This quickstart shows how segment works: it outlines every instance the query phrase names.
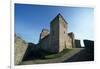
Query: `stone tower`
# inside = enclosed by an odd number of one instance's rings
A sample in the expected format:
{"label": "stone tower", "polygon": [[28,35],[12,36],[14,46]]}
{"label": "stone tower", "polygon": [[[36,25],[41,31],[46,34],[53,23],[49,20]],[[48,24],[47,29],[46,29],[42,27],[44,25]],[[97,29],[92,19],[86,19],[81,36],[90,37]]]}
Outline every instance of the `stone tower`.
{"label": "stone tower", "polygon": [[42,32],[40,34],[39,45],[41,49],[46,50],[48,51],[49,49],[49,30],[47,29],[42,29]]}
{"label": "stone tower", "polygon": [[65,36],[66,38],[67,28],[67,23],[64,19],[61,14],[59,14],[51,21],[50,28],[50,47],[52,52],[60,52],[66,47],[65,44],[66,46],[66,41],[64,40],[66,40]]}
{"label": "stone tower", "polygon": [[49,30],[47,29],[42,29],[42,32],[40,34],[40,40],[47,36],[49,34]]}

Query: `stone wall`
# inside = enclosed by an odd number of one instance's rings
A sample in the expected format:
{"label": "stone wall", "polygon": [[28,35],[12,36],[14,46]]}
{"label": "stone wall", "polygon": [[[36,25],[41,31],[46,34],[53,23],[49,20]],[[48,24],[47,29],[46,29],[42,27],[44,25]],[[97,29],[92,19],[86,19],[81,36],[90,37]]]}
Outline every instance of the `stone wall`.
{"label": "stone wall", "polygon": [[66,34],[66,48],[75,48],[75,42],[74,35],[71,31],[71,33]]}
{"label": "stone wall", "polygon": [[76,39],[75,40],[75,44],[76,48],[81,48],[81,44],[80,40]]}
{"label": "stone wall", "polygon": [[83,40],[84,42],[85,48],[90,48],[94,47],[94,41],[90,40]]}
{"label": "stone wall", "polygon": [[41,38],[39,43],[40,43],[42,49],[48,50],[52,52],[61,52],[63,49],[68,48],[75,48],[75,44],[74,35],[71,31],[71,33],[67,33],[68,24],[60,14],[59,14],[51,21],[50,26],[50,34],[48,34],[48,30],[44,29],[44,31],[43,29],[40,35],[40,39]]}
{"label": "stone wall", "polygon": [[85,49],[86,49],[88,56],[86,56],[90,58],[87,58],[91,61],[95,60],[94,59],[94,41],[90,40],[84,40]]}
{"label": "stone wall", "polygon": [[35,53],[37,52],[34,52],[38,49],[36,48],[37,46],[36,45],[32,43],[28,43],[28,46],[24,55],[23,60],[23,61],[26,60],[33,60],[35,57]]}
{"label": "stone wall", "polygon": [[51,21],[50,26],[50,51],[53,52],[58,52],[59,50],[59,17],[57,16]]}
{"label": "stone wall", "polygon": [[47,29],[42,29],[42,32],[40,34],[40,40],[44,38],[49,34],[49,30]]}
{"label": "stone wall", "polygon": [[59,52],[60,52],[65,48],[66,44],[65,45],[66,41],[67,29],[67,24],[61,15],[59,15]]}
{"label": "stone wall", "polygon": [[42,39],[40,40],[39,45],[41,49],[45,50],[49,50],[49,42],[50,38],[48,34],[47,36],[46,36]]}
{"label": "stone wall", "polygon": [[14,47],[14,52],[15,50],[14,55],[14,64],[17,65],[21,63],[24,55],[28,46],[27,47],[27,43],[18,36],[16,35],[14,36],[15,38],[14,44],[15,42]]}

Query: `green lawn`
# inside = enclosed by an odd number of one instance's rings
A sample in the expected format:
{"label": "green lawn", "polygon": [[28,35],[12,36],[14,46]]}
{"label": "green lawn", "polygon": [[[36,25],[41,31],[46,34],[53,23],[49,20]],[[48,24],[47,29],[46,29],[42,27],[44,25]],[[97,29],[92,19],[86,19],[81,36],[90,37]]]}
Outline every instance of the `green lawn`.
{"label": "green lawn", "polygon": [[73,49],[64,49],[62,52],[55,54],[46,55],[45,58],[46,59],[50,59],[57,58],[62,56],[66,53],[67,53]]}

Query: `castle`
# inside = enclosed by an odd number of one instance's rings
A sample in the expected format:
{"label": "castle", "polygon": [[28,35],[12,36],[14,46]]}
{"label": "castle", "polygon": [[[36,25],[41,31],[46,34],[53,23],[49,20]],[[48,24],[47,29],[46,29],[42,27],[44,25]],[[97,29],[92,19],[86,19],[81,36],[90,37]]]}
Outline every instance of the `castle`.
{"label": "castle", "polygon": [[[14,51],[15,56],[14,57],[15,65],[21,64],[23,62],[23,58],[25,60],[31,60],[29,59],[33,60],[35,57],[37,60],[37,55],[40,59],[41,55],[41,53],[40,52],[44,51],[40,49],[43,49],[51,52],[58,53],[62,51],[63,51],[63,49],[67,48],[72,49],[70,48],[75,48],[75,49],[71,51],[73,51],[73,55],[72,56],[76,54],[75,52],[74,54],[76,48],[79,48],[81,50],[82,47],[81,46],[80,40],[79,39],[75,39],[74,36],[75,35],[71,32],[72,33],[68,33],[68,24],[62,16],[63,15],[59,14],[51,21],[50,26],[50,31],[47,29],[43,29],[41,33],[40,34],[39,43],[37,44],[32,43],[28,43],[25,41],[20,37],[15,34],[14,37],[15,37],[14,42],[15,43],[14,46],[15,53]],[[76,53],[80,53],[78,54],[82,53],[82,51],[86,53],[84,53],[81,55],[85,57],[82,57],[81,58],[84,58],[86,60],[94,60],[94,41],[88,40],[84,40],[84,45],[85,45],[84,49],[86,50],[82,50],[81,53],[80,51]],[[77,59],[80,58],[81,57],[78,55]],[[54,60],[52,60],[52,62],[55,61],[53,62],[58,62]],[[43,57],[44,55],[44,54],[42,55]],[[80,60],[84,61],[83,60],[83,59]],[[59,63],[59,58],[58,60]],[[51,61],[50,59],[49,61]]]}
{"label": "castle", "polygon": [[61,52],[63,49],[68,48],[75,48],[75,41],[73,32],[69,33],[68,32],[68,24],[60,13],[51,21],[50,26],[50,33],[48,29],[43,29],[41,33],[40,32],[39,44],[40,48],[48,51],[55,52]]}

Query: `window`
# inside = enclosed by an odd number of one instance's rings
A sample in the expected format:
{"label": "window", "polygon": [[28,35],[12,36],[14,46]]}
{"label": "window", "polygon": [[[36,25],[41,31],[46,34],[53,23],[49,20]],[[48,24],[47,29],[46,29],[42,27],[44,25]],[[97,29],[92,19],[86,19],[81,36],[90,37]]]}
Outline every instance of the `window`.
{"label": "window", "polygon": [[65,30],[64,33],[65,34],[66,34]]}

